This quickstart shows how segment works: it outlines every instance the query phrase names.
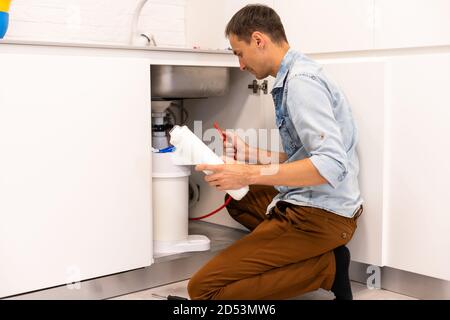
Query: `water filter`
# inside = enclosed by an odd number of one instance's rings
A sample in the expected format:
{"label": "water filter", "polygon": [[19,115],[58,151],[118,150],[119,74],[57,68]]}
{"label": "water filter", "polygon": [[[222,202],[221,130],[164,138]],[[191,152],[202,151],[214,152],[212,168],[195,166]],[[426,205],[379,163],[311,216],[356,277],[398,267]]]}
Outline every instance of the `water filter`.
{"label": "water filter", "polygon": [[205,251],[210,249],[210,241],[205,235],[189,235],[189,177],[191,173],[191,168],[184,166],[179,166],[173,163],[172,158],[173,150],[167,148],[163,150],[153,150],[152,155],[152,199],[153,221],[153,248],[155,257],[160,257],[183,252]]}
{"label": "water filter", "polygon": [[[179,165],[186,165],[209,164],[215,165],[220,164],[224,164],[224,161],[209,148],[186,126],[174,126],[170,133],[170,143],[175,146],[174,159],[175,163]],[[243,187],[243,188],[235,190],[225,190],[234,200],[241,200],[246,195],[249,190],[248,186]],[[212,172],[204,171],[205,174],[210,174]]]}

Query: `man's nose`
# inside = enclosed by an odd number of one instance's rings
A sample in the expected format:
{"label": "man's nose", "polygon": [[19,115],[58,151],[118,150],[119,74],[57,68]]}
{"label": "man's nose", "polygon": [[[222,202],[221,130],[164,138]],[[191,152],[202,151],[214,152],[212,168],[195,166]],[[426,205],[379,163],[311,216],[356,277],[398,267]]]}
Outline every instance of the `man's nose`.
{"label": "man's nose", "polygon": [[240,60],[239,59],[240,69],[242,71],[246,70],[246,67],[244,63]]}

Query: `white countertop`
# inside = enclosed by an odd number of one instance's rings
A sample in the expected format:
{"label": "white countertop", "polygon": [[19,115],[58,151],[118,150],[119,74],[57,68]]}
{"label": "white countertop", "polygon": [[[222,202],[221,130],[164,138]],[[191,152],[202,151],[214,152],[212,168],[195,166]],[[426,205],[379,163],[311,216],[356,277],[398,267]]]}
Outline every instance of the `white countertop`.
{"label": "white countertop", "polygon": [[133,50],[148,51],[158,51],[181,52],[199,53],[218,54],[232,54],[232,50],[220,49],[196,49],[192,48],[172,47],[159,47],[149,46],[145,47],[141,46],[124,45],[118,44],[108,44],[86,43],[57,42],[45,41],[16,40],[15,40],[1,39],[0,44],[20,45],[41,46],[50,46],[67,47],[88,48],[111,49]]}
{"label": "white countertop", "polygon": [[159,65],[186,65],[209,66],[232,67],[239,67],[238,59],[233,54],[231,50],[212,50],[170,47],[148,47],[113,44],[80,43],[41,41],[28,41],[4,39],[0,41],[0,54],[10,54],[14,55],[21,54],[70,55],[102,56],[109,57],[126,57],[148,59],[150,64]]}

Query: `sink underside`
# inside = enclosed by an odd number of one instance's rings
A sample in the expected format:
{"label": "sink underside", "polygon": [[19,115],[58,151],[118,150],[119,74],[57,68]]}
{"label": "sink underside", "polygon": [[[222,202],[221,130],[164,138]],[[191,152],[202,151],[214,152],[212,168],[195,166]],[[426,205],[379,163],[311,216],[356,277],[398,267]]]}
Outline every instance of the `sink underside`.
{"label": "sink underside", "polygon": [[198,98],[204,98],[208,97],[221,96],[227,93],[229,85],[229,69],[225,67],[181,66],[155,65],[151,67],[151,82],[152,98],[169,99]]}

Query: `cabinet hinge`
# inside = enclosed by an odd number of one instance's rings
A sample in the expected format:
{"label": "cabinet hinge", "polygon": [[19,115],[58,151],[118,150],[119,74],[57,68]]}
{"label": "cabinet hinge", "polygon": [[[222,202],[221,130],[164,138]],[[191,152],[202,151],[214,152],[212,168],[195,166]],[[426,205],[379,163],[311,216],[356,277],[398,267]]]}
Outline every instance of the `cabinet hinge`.
{"label": "cabinet hinge", "polygon": [[249,89],[252,89],[253,93],[256,94],[260,91],[261,91],[265,94],[268,94],[268,81],[266,80],[264,80],[260,85],[257,80],[252,80],[254,81],[250,84],[248,86]]}

